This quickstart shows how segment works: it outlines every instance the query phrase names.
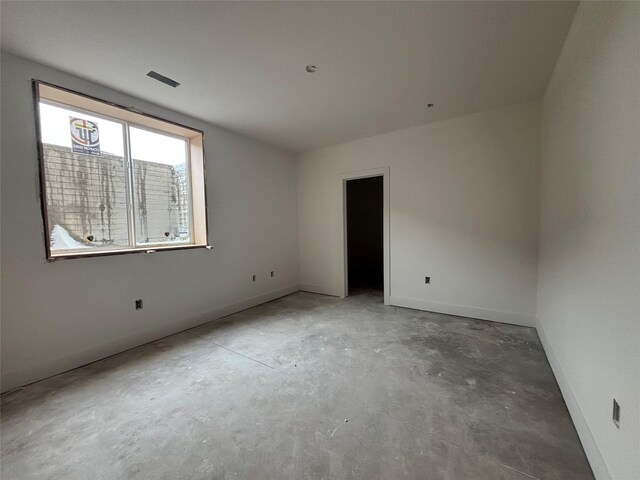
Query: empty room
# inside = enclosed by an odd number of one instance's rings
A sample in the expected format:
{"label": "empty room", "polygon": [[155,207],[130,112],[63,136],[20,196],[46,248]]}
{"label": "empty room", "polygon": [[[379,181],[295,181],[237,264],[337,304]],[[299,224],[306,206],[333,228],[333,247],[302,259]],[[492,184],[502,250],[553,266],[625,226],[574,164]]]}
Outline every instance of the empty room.
{"label": "empty room", "polygon": [[1,318],[0,475],[3,480],[301,480],[640,480],[640,1],[9,1],[0,2],[1,51]]}

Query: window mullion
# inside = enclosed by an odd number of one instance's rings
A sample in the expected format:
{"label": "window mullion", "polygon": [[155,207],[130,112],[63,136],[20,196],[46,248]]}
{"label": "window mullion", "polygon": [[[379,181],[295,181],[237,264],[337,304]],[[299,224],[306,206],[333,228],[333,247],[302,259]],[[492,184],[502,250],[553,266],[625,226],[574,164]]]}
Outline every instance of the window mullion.
{"label": "window mullion", "polygon": [[135,248],[137,245],[134,212],[134,183],[133,162],[131,156],[131,150],[129,134],[129,124],[125,121],[123,124],[124,133],[123,137],[124,141],[124,154],[126,165],[125,171],[127,176],[126,182],[127,196],[127,211],[130,247]]}

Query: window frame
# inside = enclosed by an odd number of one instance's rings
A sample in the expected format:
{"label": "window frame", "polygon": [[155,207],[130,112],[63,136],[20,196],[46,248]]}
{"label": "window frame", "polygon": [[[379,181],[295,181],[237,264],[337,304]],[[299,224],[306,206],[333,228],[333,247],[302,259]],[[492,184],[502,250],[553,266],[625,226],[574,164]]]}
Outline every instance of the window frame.
{"label": "window frame", "polygon": [[[128,183],[131,184],[133,180],[133,159],[131,155],[131,141],[129,137],[130,131],[128,127],[132,127],[149,132],[155,133],[185,141],[185,156],[187,160],[187,173],[186,177],[188,185],[188,202],[190,206],[189,217],[189,226],[192,238],[193,237],[194,219],[193,204],[191,168],[191,139],[177,135],[151,127],[131,122],[125,121],[126,135],[126,147],[125,155],[127,159],[129,171]],[[133,248],[152,249],[163,245],[154,243],[143,244],[139,247],[134,247],[137,242],[135,238],[136,233],[135,222],[135,216],[132,215],[130,219],[132,224],[130,230],[133,234],[133,238],[129,240]],[[134,200],[135,190],[134,185],[130,185],[130,189],[128,204],[128,208],[135,209],[135,198]],[[180,246],[191,245],[195,242],[191,241],[190,242],[172,243],[172,246]]]}
{"label": "window frame", "polygon": [[[41,211],[44,228],[44,239],[46,259],[50,262],[65,259],[82,258],[140,253],[153,253],[163,251],[185,250],[203,248],[210,249],[209,236],[206,185],[206,171],[204,131],[143,112],[136,108],[124,106],[38,79],[32,79],[32,86],[38,157],[40,201]],[[87,251],[83,249],[65,249],[64,253],[55,253],[51,251],[50,229],[47,200],[44,146],[42,139],[40,112],[40,102],[56,107],[60,107],[120,124],[123,132],[123,157],[126,176],[126,195],[129,242],[128,246],[101,247]],[[129,134],[129,127],[135,128],[184,140],[187,163],[187,171],[190,237],[190,242],[176,242],[169,244],[137,244],[134,210],[133,162]],[[41,87],[48,89],[58,90],[62,96],[76,96],[91,102],[104,105],[105,109],[119,109],[129,118],[121,118],[98,111],[91,110],[56,99],[41,96]],[[155,124],[160,123],[180,131],[191,132],[190,137],[161,129],[145,123]],[[198,194],[198,206],[194,197],[194,174],[202,181],[202,187]],[[198,221],[199,225],[196,230],[196,214],[200,217]]]}

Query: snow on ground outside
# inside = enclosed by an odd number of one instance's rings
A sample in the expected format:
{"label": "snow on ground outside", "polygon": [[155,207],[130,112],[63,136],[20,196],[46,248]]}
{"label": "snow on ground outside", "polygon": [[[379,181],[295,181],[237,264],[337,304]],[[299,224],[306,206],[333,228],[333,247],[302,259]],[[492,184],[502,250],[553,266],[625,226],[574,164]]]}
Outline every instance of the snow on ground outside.
{"label": "snow on ground outside", "polygon": [[68,231],[61,226],[56,224],[53,228],[50,236],[51,242],[50,246],[52,250],[63,249],[90,248],[90,247],[72,238]]}

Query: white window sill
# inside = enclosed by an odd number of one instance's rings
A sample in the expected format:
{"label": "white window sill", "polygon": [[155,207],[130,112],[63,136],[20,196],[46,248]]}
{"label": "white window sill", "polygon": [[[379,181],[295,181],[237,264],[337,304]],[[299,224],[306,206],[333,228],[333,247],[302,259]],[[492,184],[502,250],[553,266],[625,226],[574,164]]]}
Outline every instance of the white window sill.
{"label": "white window sill", "polygon": [[78,251],[63,253],[51,253],[47,260],[50,261],[55,261],[65,259],[83,258],[92,257],[118,255],[137,253],[145,253],[149,254],[154,253],[158,253],[164,251],[169,251],[195,249],[199,249],[203,248],[211,250],[213,247],[205,244],[184,244],[180,245],[169,245],[149,246],[132,248],[101,250],[97,251],[93,250],[85,251]]}

